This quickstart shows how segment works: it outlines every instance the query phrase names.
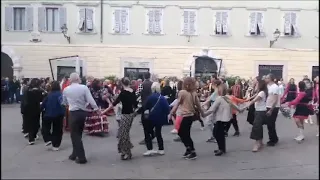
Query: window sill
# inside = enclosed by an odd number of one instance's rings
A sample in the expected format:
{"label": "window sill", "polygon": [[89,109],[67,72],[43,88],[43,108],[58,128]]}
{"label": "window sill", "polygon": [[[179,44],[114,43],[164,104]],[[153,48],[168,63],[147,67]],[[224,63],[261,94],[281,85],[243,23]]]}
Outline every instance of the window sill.
{"label": "window sill", "polygon": [[5,31],[12,32],[30,32],[32,31],[26,30],[7,30]]}
{"label": "window sill", "polygon": [[265,38],[266,36],[266,34],[255,35],[247,34],[246,33],[245,37],[258,38]]}
{"label": "window sill", "polygon": [[215,37],[230,37],[233,35],[229,34],[223,34],[225,35],[219,34],[210,34],[210,36]]}
{"label": "window sill", "polygon": [[280,38],[299,38],[302,36],[300,35],[280,35]]}
{"label": "window sill", "polygon": [[132,33],[108,33],[111,35],[121,35],[119,36],[124,35],[132,35]]}
{"label": "window sill", "polygon": [[55,34],[61,34],[63,32],[53,31],[38,31],[42,33]]}
{"label": "window sill", "polygon": [[197,34],[192,35],[184,34],[180,34],[180,36],[192,37],[196,37],[200,35]]}
{"label": "window sill", "polygon": [[78,31],[74,33],[77,33],[75,34],[86,35],[95,35],[98,33],[96,31],[90,32],[86,32]]}
{"label": "window sill", "polygon": [[164,36],[165,34],[164,33],[156,34],[142,33],[143,35],[150,36]]}

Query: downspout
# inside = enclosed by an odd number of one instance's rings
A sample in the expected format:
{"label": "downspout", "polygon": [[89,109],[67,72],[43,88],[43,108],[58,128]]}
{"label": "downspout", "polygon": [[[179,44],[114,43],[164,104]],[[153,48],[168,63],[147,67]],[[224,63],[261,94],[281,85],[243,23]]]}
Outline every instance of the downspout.
{"label": "downspout", "polygon": [[103,43],[103,0],[100,0],[100,42]]}

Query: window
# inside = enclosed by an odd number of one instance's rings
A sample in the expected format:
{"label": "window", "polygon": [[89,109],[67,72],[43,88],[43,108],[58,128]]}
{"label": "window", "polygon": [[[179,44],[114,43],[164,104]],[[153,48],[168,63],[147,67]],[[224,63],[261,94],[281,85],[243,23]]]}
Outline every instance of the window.
{"label": "window", "polygon": [[114,9],[113,14],[113,33],[118,34],[128,34],[129,32],[129,9],[123,8],[116,8],[118,9]]}
{"label": "window", "polygon": [[185,10],[183,11],[182,20],[182,34],[185,35],[196,35],[197,33],[196,22],[197,24],[197,15],[195,10]]}
{"label": "window", "polygon": [[228,35],[228,12],[216,12],[215,21],[215,35]]}
{"label": "window", "polygon": [[154,8],[156,9],[148,9],[147,12],[147,33],[150,34],[156,35],[164,33],[163,32],[163,16],[162,9],[158,8]]}
{"label": "window", "polygon": [[59,13],[58,8],[46,8],[46,31],[56,32],[60,31],[59,17]]}
{"label": "window", "polygon": [[26,25],[25,23],[26,21],[25,8],[13,8],[14,12],[14,30],[24,30],[26,29]]}
{"label": "window", "polygon": [[5,27],[6,31],[33,31],[33,8],[31,7],[13,7],[9,6],[5,8]]}
{"label": "window", "polygon": [[297,36],[298,34],[297,23],[296,21],[297,17],[296,13],[292,12],[287,12],[289,13],[285,13],[284,18],[284,35],[287,36]]}
{"label": "window", "polygon": [[251,36],[260,36],[264,35],[263,26],[263,13],[261,12],[251,12],[249,18],[249,32]]}
{"label": "window", "polygon": [[66,9],[63,7],[39,7],[38,10],[38,30],[41,32],[61,32],[61,28],[65,23],[66,25]]}
{"label": "window", "polygon": [[93,18],[94,16],[93,17],[94,12],[93,9],[87,8],[81,8],[79,11],[79,15],[80,19],[79,23],[78,28],[81,32],[93,32],[94,28]]}

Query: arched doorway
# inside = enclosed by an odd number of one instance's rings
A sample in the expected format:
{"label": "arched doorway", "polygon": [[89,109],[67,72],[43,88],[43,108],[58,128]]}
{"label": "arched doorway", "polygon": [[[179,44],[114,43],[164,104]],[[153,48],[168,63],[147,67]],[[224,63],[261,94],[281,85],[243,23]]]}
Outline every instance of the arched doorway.
{"label": "arched doorway", "polygon": [[195,77],[209,77],[213,75],[213,74],[217,74],[218,70],[217,64],[216,63],[214,59],[210,57],[206,56],[200,56],[195,59]]}
{"label": "arched doorway", "polygon": [[1,77],[9,77],[11,80],[13,77],[13,63],[11,58],[5,53],[1,52]]}

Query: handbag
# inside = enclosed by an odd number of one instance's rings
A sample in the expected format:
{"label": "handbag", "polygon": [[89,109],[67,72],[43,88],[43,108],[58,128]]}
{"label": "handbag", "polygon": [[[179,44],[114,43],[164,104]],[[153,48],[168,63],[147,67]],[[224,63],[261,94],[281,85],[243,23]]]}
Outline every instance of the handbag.
{"label": "handbag", "polygon": [[157,101],[153,107],[149,110],[144,111],[144,117],[145,119],[149,119],[149,116],[150,114],[154,109],[158,103],[160,99],[161,95],[162,94],[160,94],[157,100]]}
{"label": "handbag", "polygon": [[192,99],[194,110],[195,111],[194,114],[193,119],[194,121],[199,120],[201,120],[200,113],[199,109],[196,107],[194,98],[191,92],[190,94]]}

